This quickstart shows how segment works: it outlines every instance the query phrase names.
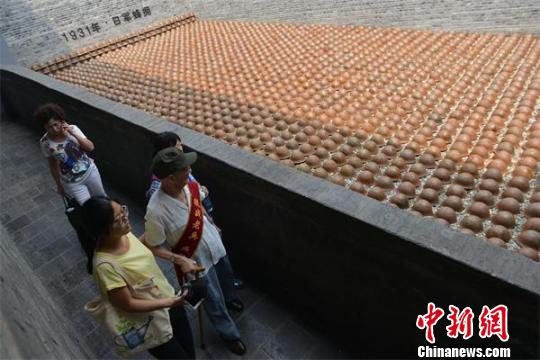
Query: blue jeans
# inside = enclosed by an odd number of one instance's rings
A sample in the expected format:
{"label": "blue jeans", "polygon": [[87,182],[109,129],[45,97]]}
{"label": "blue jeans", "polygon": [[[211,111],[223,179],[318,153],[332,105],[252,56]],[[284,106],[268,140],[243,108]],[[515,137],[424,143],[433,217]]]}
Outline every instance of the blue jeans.
{"label": "blue jeans", "polygon": [[219,280],[220,285],[224,298],[225,302],[228,303],[239,298],[236,295],[236,291],[234,287],[234,276],[232,268],[229,259],[227,255],[223,256],[214,267]]}
{"label": "blue jeans", "polygon": [[[240,334],[236,325],[229,314],[225,304],[225,300],[217,273],[216,268],[219,264],[219,261],[217,265],[210,268],[205,276],[201,278],[205,283],[207,287],[207,296],[203,304],[203,306],[210,321],[223,339],[228,340],[236,340],[240,339]],[[220,262],[224,259],[222,258]]]}

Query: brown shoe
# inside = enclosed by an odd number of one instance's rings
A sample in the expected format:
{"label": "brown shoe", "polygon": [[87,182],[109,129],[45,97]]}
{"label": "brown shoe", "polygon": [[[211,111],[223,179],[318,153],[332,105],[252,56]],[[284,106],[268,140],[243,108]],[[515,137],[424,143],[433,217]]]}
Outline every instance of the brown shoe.
{"label": "brown shoe", "polygon": [[240,356],[245,354],[247,350],[247,349],[245,345],[242,341],[243,340],[237,339],[239,340],[225,340],[225,343],[228,349],[235,354]]}

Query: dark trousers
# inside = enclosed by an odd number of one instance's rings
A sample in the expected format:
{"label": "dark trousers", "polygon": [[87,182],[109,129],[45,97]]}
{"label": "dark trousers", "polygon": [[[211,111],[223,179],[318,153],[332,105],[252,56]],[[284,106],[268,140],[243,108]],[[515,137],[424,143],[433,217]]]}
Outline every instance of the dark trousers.
{"label": "dark trousers", "polygon": [[232,268],[229,260],[228,255],[226,255],[220,259],[217,264],[214,265],[215,270],[218,277],[220,286],[226,303],[238,299],[236,292],[234,288],[234,276]]}
{"label": "dark trousers", "polygon": [[185,309],[182,307],[176,307],[169,310],[171,323],[173,330],[173,337],[166,343],[148,350],[151,355],[158,359],[195,359],[195,350],[191,328]]}

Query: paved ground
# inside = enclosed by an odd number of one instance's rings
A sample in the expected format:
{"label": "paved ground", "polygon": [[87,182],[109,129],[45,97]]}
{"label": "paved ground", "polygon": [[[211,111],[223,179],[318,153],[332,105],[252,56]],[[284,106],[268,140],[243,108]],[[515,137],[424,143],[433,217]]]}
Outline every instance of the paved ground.
{"label": "paved ground", "polygon": [[[64,208],[60,197],[55,193],[45,160],[39,151],[37,134],[14,122],[2,119],[0,126],[1,161],[0,190],[0,220],[15,241],[17,248],[24,254],[25,259],[40,279],[62,311],[71,319],[74,327],[98,358],[114,358],[109,339],[83,310],[84,303],[95,297],[97,293],[93,278],[85,272],[85,256],[80,248],[74,232],[63,213]],[[248,286],[239,293],[246,306],[246,310],[235,318],[248,348],[247,358],[342,358],[347,356],[336,347],[299,322],[295,316],[273,302],[269,296]],[[207,349],[199,351],[198,358],[215,359],[235,357],[224,348],[216,334],[205,319]],[[130,206],[130,219],[136,234],[142,233],[142,218],[144,209],[132,203],[119,192],[108,187],[104,178],[108,194]],[[159,261],[169,279],[173,279],[172,269],[167,263]],[[139,358],[149,358],[146,353]]]}

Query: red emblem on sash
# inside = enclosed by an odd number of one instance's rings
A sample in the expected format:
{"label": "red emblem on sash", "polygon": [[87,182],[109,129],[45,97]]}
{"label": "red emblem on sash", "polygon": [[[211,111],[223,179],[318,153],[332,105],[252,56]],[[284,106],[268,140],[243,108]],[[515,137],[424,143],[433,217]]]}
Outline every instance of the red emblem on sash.
{"label": "red emblem on sash", "polygon": [[[191,258],[195,252],[202,237],[203,229],[203,211],[200,198],[199,186],[195,181],[187,183],[187,185],[191,195],[191,206],[188,221],[184,231],[179,240],[172,250],[173,253],[185,256],[186,257]],[[179,283],[183,285],[184,279],[184,274],[179,265],[174,265]]]}

